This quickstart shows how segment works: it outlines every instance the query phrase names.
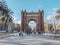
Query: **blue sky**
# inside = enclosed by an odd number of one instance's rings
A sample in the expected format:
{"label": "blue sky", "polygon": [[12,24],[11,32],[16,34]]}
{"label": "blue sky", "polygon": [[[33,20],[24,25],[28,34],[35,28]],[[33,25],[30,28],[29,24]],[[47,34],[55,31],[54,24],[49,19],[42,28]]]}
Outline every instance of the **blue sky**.
{"label": "blue sky", "polygon": [[38,10],[42,10],[43,8],[44,12],[44,20],[46,20],[47,16],[48,16],[52,14],[52,11],[53,13],[55,9],[60,8],[60,0],[4,0],[6,1],[9,8],[12,9],[13,13],[14,11],[14,18],[16,18],[16,20],[21,20],[21,10],[24,9],[22,10],[27,10],[28,12],[35,11],[33,12],[38,12]]}

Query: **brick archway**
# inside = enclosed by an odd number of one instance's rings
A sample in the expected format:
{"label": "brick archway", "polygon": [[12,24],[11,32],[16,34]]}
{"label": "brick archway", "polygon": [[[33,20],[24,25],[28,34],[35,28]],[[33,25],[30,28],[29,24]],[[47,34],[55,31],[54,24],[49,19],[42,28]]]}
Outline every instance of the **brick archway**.
{"label": "brick archway", "polygon": [[33,19],[34,20],[36,21],[37,25],[36,26],[37,32],[44,32],[44,11],[42,10],[41,12],[40,10],[37,12],[26,12],[26,9],[24,12],[22,9],[21,14],[22,17],[21,22],[21,30],[25,32],[28,30],[28,24],[29,20]]}

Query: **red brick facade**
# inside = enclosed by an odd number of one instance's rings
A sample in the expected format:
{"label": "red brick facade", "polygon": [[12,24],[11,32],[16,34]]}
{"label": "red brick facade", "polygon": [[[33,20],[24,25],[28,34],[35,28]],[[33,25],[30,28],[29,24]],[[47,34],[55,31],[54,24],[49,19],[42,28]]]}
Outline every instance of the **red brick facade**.
{"label": "red brick facade", "polygon": [[41,12],[40,10],[37,12],[26,12],[26,9],[24,12],[22,9],[21,13],[22,19],[20,20],[22,20],[21,24],[22,28],[21,30],[25,32],[28,30],[28,24],[30,20],[32,20],[36,21],[36,28],[37,32],[44,32],[44,11],[42,10]]}

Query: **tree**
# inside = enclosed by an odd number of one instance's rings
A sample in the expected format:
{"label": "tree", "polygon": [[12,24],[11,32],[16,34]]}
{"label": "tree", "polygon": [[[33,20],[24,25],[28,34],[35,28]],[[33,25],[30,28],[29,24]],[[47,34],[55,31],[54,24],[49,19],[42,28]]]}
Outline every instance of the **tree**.
{"label": "tree", "polygon": [[[59,9],[56,11],[57,15],[55,17],[57,23],[60,19],[60,9]],[[55,27],[56,29],[56,24]]]}
{"label": "tree", "polygon": [[57,13],[56,18],[56,20],[59,20],[60,18],[60,9],[59,9],[55,12]]}
{"label": "tree", "polygon": [[[0,11],[2,11],[2,17],[3,15],[2,21],[5,21],[5,27],[8,28],[8,24],[7,26],[8,23],[13,21],[12,18],[13,20],[12,14],[13,16],[13,11],[10,11],[12,10],[8,8],[6,1],[2,0],[1,2],[0,0]],[[6,32],[8,32],[8,29],[6,29]]]}

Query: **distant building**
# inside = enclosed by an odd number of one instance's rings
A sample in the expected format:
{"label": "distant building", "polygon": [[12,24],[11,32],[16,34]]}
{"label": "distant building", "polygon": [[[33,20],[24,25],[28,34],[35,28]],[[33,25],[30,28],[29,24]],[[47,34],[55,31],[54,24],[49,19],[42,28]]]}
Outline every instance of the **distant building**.
{"label": "distant building", "polygon": [[44,26],[45,32],[52,31],[54,29],[52,24],[49,24],[45,23]]}
{"label": "distant building", "polygon": [[46,33],[49,29],[48,28],[48,24],[44,24],[44,29]]}
{"label": "distant building", "polygon": [[57,24],[56,26],[56,30],[60,30],[60,24]]}
{"label": "distant building", "polygon": [[50,31],[54,31],[52,30],[56,31],[54,30],[60,30],[60,24],[57,24],[56,27],[56,29],[54,29],[55,27],[53,27],[53,24],[49,24],[45,23],[44,26],[45,32]]}

